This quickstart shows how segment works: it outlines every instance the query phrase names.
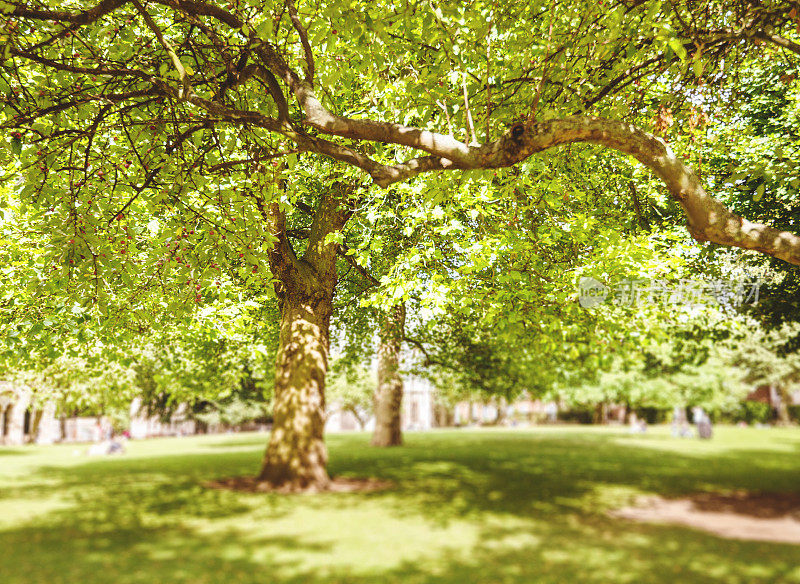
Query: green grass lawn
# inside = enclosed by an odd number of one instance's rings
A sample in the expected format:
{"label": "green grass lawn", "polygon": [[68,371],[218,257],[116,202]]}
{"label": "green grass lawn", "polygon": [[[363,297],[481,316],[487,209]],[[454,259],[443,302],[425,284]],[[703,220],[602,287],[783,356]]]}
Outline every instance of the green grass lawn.
{"label": "green grass lawn", "polygon": [[256,473],[267,436],[247,434],[131,442],[125,457],[97,459],[83,456],[84,446],[0,448],[0,584],[87,583],[290,583],[347,582],[459,583],[544,582],[573,583],[800,582],[800,546],[728,540],[682,527],[630,523],[606,517],[605,511],[644,493],[676,494],[741,489],[800,492],[800,430],[719,428],[712,442],[672,439],[667,428],[651,428],[649,435],[631,437],[622,429],[561,427],[524,430],[454,430],[406,435],[407,446],[387,451],[370,448],[366,434],[333,435],[329,439],[332,475],[387,478],[397,486],[386,492],[288,496],[243,494],[203,488],[204,480]]}

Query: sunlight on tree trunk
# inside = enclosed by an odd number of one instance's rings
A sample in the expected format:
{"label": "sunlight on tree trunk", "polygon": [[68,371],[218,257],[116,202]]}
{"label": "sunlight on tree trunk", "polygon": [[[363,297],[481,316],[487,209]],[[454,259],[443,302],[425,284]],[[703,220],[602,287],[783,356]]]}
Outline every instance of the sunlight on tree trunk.
{"label": "sunlight on tree trunk", "polygon": [[314,213],[306,250],[302,257],[298,258],[286,236],[285,216],[276,203],[271,204],[264,217],[270,224],[270,231],[276,238],[275,246],[270,255],[270,267],[279,280],[276,289],[281,308],[281,323],[276,364],[272,431],[259,479],[277,489],[287,491],[318,491],[327,489],[330,483],[326,468],[328,458],[324,438],[325,412],[325,379],[328,367],[330,322],[337,279],[336,270],[337,244],[327,241],[327,235],[342,228],[350,213],[341,207],[349,192],[347,185],[337,184],[322,195],[319,207]]}
{"label": "sunlight on tree trunk", "polygon": [[371,442],[372,446],[396,446],[402,444],[401,413],[403,390],[403,380],[399,374],[400,354],[405,324],[405,304],[399,304],[392,308],[383,318],[380,342],[378,354],[378,371],[377,388],[375,394],[375,410],[376,424]]}
{"label": "sunlight on tree trunk", "polygon": [[295,303],[287,300],[283,305],[278,357],[276,361],[274,423],[260,478],[276,488],[292,491],[307,490],[324,490],[330,484],[326,468],[328,456],[324,441],[325,403],[324,397],[325,377],[328,365],[329,324],[332,302],[325,298],[313,303]]}
{"label": "sunlight on tree trunk", "polygon": [[791,401],[791,395],[784,385],[779,385],[777,389],[779,400],[777,407],[777,424],[783,426],[788,426],[792,424],[789,408]]}

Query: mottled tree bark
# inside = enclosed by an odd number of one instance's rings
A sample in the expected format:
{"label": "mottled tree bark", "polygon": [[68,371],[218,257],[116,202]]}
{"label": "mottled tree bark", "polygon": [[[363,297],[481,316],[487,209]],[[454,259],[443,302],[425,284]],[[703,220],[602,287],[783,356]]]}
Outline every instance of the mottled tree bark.
{"label": "mottled tree bark", "polygon": [[326,240],[327,235],[342,228],[350,215],[347,205],[350,189],[338,183],[321,196],[320,203],[314,213],[307,246],[302,258],[296,255],[286,235],[285,216],[276,202],[267,208],[260,202],[260,207],[272,233],[277,239],[269,258],[271,271],[278,281],[276,288],[281,310],[281,325],[275,375],[273,428],[258,479],[277,489],[287,491],[317,491],[326,489],[330,482],[326,469],[328,457],[324,439],[325,409],[325,379],[328,367],[330,321],[337,278],[336,269],[337,244]]}
{"label": "mottled tree bark", "polygon": [[593,415],[593,424],[605,424],[607,420],[607,404],[604,402],[600,402],[595,405],[595,409]]}
{"label": "mottled tree bark", "polygon": [[380,332],[378,356],[377,386],[374,399],[375,418],[376,422],[371,444],[379,447],[397,446],[402,444],[401,414],[403,391],[403,381],[399,373],[401,347],[404,333],[406,312],[404,304],[397,304],[384,315]]}
{"label": "mottled tree bark", "polygon": [[260,477],[274,486],[290,490],[321,490],[327,487],[329,481],[326,469],[328,456],[324,440],[325,406],[324,392],[328,361],[329,325],[332,303],[332,295],[315,301],[288,299],[282,305],[280,343],[276,366],[273,428]]}

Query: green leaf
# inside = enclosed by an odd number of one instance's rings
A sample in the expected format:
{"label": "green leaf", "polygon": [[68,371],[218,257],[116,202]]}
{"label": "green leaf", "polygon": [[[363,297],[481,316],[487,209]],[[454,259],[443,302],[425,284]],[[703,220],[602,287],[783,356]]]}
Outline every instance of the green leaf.
{"label": "green leaf", "polygon": [[671,38],[668,42],[671,49],[678,55],[681,60],[686,60],[687,56],[687,52],[682,43],[679,39],[675,38]]}

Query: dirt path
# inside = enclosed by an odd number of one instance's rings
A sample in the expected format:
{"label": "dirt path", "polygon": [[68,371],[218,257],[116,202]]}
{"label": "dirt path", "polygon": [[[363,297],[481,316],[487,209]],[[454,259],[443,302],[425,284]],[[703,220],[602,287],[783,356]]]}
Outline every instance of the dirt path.
{"label": "dirt path", "polygon": [[666,499],[656,496],[641,498],[636,505],[611,512],[612,516],[636,521],[678,524],[706,531],[725,538],[776,542],[800,545],[800,494],[790,493],[752,493],[741,492],[726,495],[705,493],[682,499]]}

